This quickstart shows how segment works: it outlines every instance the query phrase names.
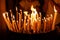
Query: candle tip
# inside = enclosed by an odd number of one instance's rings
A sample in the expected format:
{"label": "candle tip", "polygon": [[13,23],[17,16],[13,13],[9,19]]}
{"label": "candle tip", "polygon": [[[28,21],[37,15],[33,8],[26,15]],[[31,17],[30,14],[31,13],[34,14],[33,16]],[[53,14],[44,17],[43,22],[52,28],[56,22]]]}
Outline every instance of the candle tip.
{"label": "candle tip", "polygon": [[16,5],[16,7],[16,12],[18,9]]}
{"label": "candle tip", "polygon": [[24,13],[27,17],[28,12],[29,11],[24,11]]}
{"label": "candle tip", "polygon": [[3,17],[5,18],[5,13],[3,13]]}
{"label": "candle tip", "polygon": [[11,8],[9,11],[11,12]]}
{"label": "candle tip", "polygon": [[44,18],[45,20],[45,17]]}
{"label": "candle tip", "polygon": [[54,12],[57,12],[55,5],[54,7]]}

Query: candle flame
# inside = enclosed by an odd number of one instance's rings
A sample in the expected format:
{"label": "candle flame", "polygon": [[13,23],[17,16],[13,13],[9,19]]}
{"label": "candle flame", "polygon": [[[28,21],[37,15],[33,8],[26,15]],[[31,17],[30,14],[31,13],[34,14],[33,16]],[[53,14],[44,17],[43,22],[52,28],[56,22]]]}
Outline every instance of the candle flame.
{"label": "candle flame", "polygon": [[37,14],[37,12],[35,8],[34,8],[32,4],[31,9],[32,13]]}
{"label": "candle flame", "polygon": [[32,17],[35,21],[36,19],[37,12],[35,8],[34,9],[32,4],[31,9],[32,13],[31,16],[32,16],[31,19]]}
{"label": "candle flame", "polygon": [[24,11],[24,13],[27,17],[28,12],[29,11]]}
{"label": "candle flame", "polygon": [[34,21],[38,21],[36,19],[37,12],[35,8],[34,8],[32,4],[31,9],[32,12],[31,17],[31,23],[33,24]]}
{"label": "candle flame", "polygon": [[3,17],[5,18],[5,13],[3,13]]}
{"label": "candle flame", "polygon": [[54,7],[54,12],[57,12],[55,5]]}

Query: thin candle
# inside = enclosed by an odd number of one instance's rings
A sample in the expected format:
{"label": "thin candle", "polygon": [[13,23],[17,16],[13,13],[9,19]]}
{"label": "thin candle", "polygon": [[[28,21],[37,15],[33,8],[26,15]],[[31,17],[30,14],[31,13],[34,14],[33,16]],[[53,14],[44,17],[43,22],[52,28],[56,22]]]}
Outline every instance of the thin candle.
{"label": "thin candle", "polygon": [[19,32],[21,29],[21,16],[19,12],[19,17],[18,28]]}
{"label": "thin candle", "polygon": [[16,22],[18,19],[18,8],[16,6]]}
{"label": "thin candle", "polygon": [[52,31],[52,29],[53,19],[53,15],[51,13],[50,17],[50,21],[51,25],[50,26]]}
{"label": "thin candle", "polygon": [[14,32],[15,30],[15,19],[14,14],[12,20],[12,26]]}
{"label": "thin candle", "polygon": [[53,22],[52,26],[52,30],[56,29],[55,28],[55,24],[57,15],[57,11],[54,5],[54,13],[55,11]]}
{"label": "thin candle", "polygon": [[30,27],[30,15],[28,15],[27,24],[28,22],[27,29],[29,33]]}
{"label": "thin candle", "polygon": [[37,21],[37,33],[41,32],[40,31],[41,23],[41,18],[39,17]]}
{"label": "thin candle", "polygon": [[12,30],[11,26],[13,25],[9,24],[9,22],[7,20],[5,13],[3,13],[3,17],[10,31],[11,30],[12,32]]}
{"label": "thin candle", "polygon": [[24,31],[26,31],[26,15],[24,18]]}
{"label": "thin candle", "polygon": [[46,29],[46,20],[44,16],[44,33]]}

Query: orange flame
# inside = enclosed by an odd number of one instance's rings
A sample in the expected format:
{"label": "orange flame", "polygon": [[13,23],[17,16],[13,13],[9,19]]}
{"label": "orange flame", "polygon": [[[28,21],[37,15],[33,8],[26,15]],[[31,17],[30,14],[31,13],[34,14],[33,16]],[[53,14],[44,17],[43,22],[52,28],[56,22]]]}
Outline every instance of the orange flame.
{"label": "orange flame", "polygon": [[31,23],[34,24],[32,23],[37,20],[36,19],[37,12],[35,8],[34,9],[32,4],[31,9],[32,12],[31,17]]}
{"label": "orange flame", "polygon": [[58,12],[57,11],[55,7],[54,5],[54,12]]}

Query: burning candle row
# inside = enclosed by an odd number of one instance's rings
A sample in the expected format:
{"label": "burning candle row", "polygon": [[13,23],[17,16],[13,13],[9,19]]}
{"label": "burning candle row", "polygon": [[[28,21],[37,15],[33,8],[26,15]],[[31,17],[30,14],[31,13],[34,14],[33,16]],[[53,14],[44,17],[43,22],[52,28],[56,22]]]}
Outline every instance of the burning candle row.
{"label": "burning candle row", "polygon": [[[13,15],[11,10],[10,9],[11,17],[9,20],[8,12],[3,13],[3,16],[6,23],[9,29],[10,30],[15,32],[19,32],[20,34],[20,32],[27,33],[40,33],[44,32],[42,33],[48,32],[52,30],[54,30],[55,25],[54,27],[55,23],[54,25],[56,18],[57,14],[54,15],[54,18],[52,14],[46,16],[48,17],[44,17],[44,19],[42,19],[42,17],[41,13],[38,13],[35,8],[34,9],[32,4],[31,9],[32,13],[30,14],[28,14],[28,11],[21,12],[23,11],[21,9],[19,14],[16,6],[16,19],[15,21],[15,16]],[[24,16],[22,15],[24,12]],[[23,17],[24,17],[24,18],[23,19]],[[11,20],[10,21],[10,19],[11,19]]]}

